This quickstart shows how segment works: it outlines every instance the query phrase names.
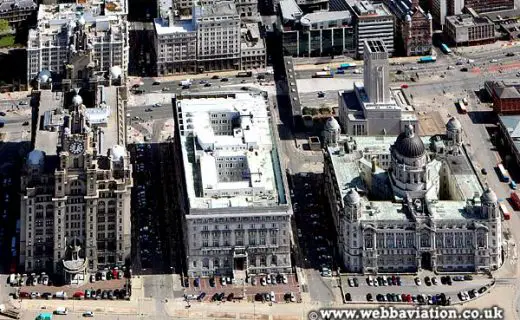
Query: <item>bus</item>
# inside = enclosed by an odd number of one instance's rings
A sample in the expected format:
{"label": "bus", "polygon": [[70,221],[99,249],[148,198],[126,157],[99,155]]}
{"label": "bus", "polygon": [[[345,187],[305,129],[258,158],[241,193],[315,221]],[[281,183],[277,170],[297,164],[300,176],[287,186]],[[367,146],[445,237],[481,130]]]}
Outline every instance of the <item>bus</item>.
{"label": "bus", "polygon": [[447,44],[441,43],[441,49],[443,53],[447,54],[451,54],[452,53],[451,49],[446,45]]}
{"label": "bus", "polygon": [[311,77],[316,78],[331,78],[333,77],[333,73],[330,71],[321,71],[317,72]]}
{"label": "bus", "polygon": [[459,100],[457,104],[458,104],[459,112],[462,114],[466,114],[467,112],[467,108],[465,104],[460,100]]}
{"label": "bus", "polygon": [[436,62],[436,57],[434,56],[425,56],[427,57],[423,57],[419,58],[418,63],[429,63]]}
{"label": "bus", "polygon": [[499,171],[500,177],[502,181],[508,183],[510,179],[508,171],[505,169],[502,163],[499,163],[497,166],[497,167]]}
{"label": "bus", "polygon": [[237,73],[237,77],[250,77],[252,76],[252,72],[250,71],[241,71]]}
{"label": "bus", "polygon": [[508,211],[507,206],[503,203],[505,202],[500,202],[499,205],[500,210],[502,213],[504,220],[510,220],[511,215],[510,214],[509,209]]}
{"label": "bus", "polygon": [[356,68],[357,66],[357,64],[355,63],[343,63],[345,64],[341,64],[338,69],[341,69],[342,70]]}
{"label": "bus", "polygon": [[511,192],[511,202],[513,203],[514,207],[514,209],[519,210],[520,210],[520,195],[518,191],[515,191]]}

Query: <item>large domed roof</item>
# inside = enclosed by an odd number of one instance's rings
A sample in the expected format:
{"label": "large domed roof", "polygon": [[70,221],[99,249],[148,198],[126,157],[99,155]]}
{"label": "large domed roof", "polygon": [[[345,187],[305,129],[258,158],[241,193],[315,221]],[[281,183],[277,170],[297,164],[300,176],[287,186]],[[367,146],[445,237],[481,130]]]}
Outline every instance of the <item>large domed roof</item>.
{"label": "large domed roof", "polygon": [[336,119],[334,117],[330,117],[327,121],[325,125],[325,129],[328,130],[339,130],[340,128],[340,126]]}
{"label": "large domed roof", "polygon": [[344,199],[345,204],[356,204],[360,202],[360,196],[358,192],[357,191],[353,189],[349,189],[349,190],[345,196]]}
{"label": "large domed roof", "polygon": [[457,118],[453,117],[447,122],[446,126],[447,130],[452,131],[457,130],[461,130],[462,128],[462,126],[460,122]]}
{"label": "large domed roof", "polygon": [[498,202],[498,198],[494,191],[489,188],[487,188],[484,192],[481,197],[481,201],[484,203],[496,203]]}
{"label": "large domed roof", "polygon": [[425,154],[426,150],[423,142],[418,135],[414,133],[414,130],[412,124],[406,127],[405,131],[400,134],[394,143],[393,148],[401,155],[408,158],[416,158],[421,156]]}

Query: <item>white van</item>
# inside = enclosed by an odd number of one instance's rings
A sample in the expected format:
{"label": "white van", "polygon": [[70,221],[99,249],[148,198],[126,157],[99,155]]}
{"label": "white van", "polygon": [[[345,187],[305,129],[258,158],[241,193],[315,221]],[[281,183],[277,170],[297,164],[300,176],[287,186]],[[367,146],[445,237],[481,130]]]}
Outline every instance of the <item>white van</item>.
{"label": "white van", "polygon": [[65,307],[58,307],[54,312],[54,314],[61,315],[67,315],[68,313],[68,309]]}
{"label": "white van", "polygon": [[57,299],[61,299],[66,300],[67,298],[67,293],[63,291],[59,291],[55,293],[55,298]]}
{"label": "white van", "polygon": [[270,295],[271,301],[272,302],[276,302],[276,297],[274,291],[271,291]]}

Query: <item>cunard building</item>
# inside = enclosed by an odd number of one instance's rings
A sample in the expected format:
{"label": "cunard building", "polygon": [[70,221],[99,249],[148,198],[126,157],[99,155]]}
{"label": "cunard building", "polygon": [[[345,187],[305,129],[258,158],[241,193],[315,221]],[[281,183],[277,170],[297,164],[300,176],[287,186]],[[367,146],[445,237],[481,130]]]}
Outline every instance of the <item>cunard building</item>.
{"label": "cunard building", "polygon": [[124,104],[116,87],[91,86],[85,89],[61,92],[41,91],[34,94],[34,106],[37,122],[33,127],[33,150],[28,154],[22,176],[20,263],[26,271],[45,271],[63,274],[66,283],[80,283],[86,279],[87,272],[106,267],[122,266],[129,257],[131,248],[130,195],[132,184],[132,169],[128,153],[125,148]]}

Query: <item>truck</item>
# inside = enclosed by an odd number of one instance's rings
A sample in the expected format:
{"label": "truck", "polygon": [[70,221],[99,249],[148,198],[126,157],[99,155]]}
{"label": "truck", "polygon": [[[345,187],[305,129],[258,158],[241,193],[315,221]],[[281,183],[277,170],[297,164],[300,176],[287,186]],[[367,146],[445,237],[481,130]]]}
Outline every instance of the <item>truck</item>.
{"label": "truck", "polygon": [[333,77],[333,73],[330,71],[318,71],[311,77],[316,78],[331,78]]}
{"label": "truck", "polygon": [[427,63],[436,62],[436,56],[425,56],[427,57],[423,57],[419,58],[418,63]]}
{"label": "truck", "polygon": [[237,73],[237,77],[250,77],[252,76],[252,72],[250,71],[241,71]]}
{"label": "truck", "polygon": [[1,315],[14,319],[20,319],[20,312],[14,309],[8,309],[5,304],[0,304],[0,315]]}
{"label": "truck", "polygon": [[185,79],[187,80],[182,80],[180,83],[180,85],[184,87],[188,87],[192,85],[192,80],[190,79]]}

